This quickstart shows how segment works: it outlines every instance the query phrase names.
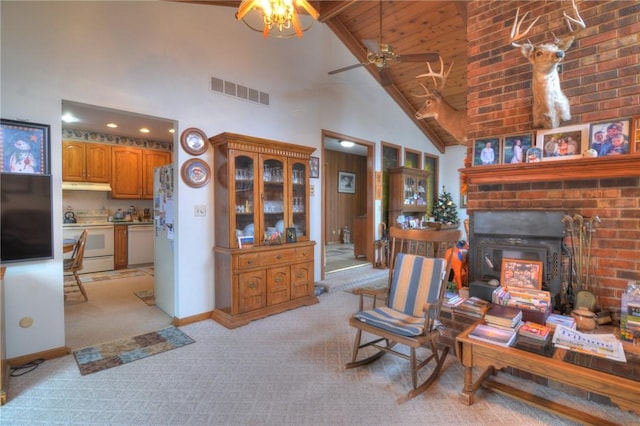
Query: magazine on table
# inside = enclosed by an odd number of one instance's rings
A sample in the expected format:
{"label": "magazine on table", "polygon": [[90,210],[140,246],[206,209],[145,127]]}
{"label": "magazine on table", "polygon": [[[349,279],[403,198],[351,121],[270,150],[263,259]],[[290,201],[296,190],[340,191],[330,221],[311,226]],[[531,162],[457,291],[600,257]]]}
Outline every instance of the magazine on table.
{"label": "magazine on table", "polygon": [[469,333],[469,337],[489,343],[507,347],[512,346],[517,336],[517,332],[514,330],[511,331],[498,328],[483,324],[477,324],[473,330]]}
{"label": "magazine on table", "polygon": [[557,325],[552,340],[554,346],[578,352],[622,362],[626,362],[626,358],[623,347],[622,342],[616,338],[614,334],[590,334],[582,333],[561,325]]}

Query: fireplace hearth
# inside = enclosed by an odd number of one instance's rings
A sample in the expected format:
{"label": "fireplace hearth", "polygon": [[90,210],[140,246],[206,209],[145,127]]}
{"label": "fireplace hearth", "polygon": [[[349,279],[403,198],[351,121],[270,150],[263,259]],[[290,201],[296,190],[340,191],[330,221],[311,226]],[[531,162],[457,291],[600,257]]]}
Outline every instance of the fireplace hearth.
{"label": "fireplace hearth", "polygon": [[506,258],[539,261],[543,263],[543,279],[542,289],[550,292],[553,297],[557,296],[562,288],[562,245],[564,237],[565,227],[562,222],[565,212],[561,211],[480,211],[470,214],[470,227],[469,274],[470,282],[480,281],[487,282],[492,279],[500,279],[502,259]]}

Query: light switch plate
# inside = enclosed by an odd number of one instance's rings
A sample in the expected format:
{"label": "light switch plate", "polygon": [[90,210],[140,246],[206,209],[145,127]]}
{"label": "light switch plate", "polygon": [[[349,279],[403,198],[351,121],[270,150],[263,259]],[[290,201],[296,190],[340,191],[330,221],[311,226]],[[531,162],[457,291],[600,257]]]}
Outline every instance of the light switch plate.
{"label": "light switch plate", "polygon": [[314,185],[310,185],[310,196],[314,196],[315,194],[315,187]]}
{"label": "light switch plate", "polygon": [[195,206],[194,207],[194,216],[198,216],[203,217],[201,216],[206,216],[206,206],[204,205],[197,205]]}

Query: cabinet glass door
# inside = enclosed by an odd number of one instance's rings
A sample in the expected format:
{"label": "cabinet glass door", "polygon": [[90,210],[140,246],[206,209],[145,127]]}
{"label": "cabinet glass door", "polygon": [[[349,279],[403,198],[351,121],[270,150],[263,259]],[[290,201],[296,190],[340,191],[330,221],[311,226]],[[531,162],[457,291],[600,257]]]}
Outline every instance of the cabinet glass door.
{"label": "cabinet glass door", "polygon": [[285,164],[283,159],[265,158],[262,164],[263,169],[262,173],[263,189],[262,193],[263,215],[262,221],[263,239],[265,245],[282,243],[284,239],[285,223],[285,193],[284,189],[285,173]]}
{"label": "cabinet glass door", "polygon": [[405,175],[404,180],[404,203],[405,207],[411,207],[415,205],[416,190],[416,178],[411,175]]}
{"label": "cabinet glass door", "polygon": [[417,177],[416,198],[416,202],[418,207],[423,207],[427,205],[427,196],[426,192],[427,188],[427,178]]}
{"label": "cabinet glass door", "polygon": [[[240,155],[235,158],[235,203],[234,211],[231,215],[232,223],[235,223],[235,231],[237,237],[251,237],[255,238],[254,215],[255,200],[254,189],[254,160],[252,157]],[[245,244],[250,242],[245,240]]]}
{"label": "cabinet glass door", "polygon": [[307,227],[307,212],[309,200],[307,192],[308,166],[304,163],[297,162],[292,165],[291,175],[292,191],[290,211],[292,212],[291,227],[294,227],[296,232],[296,240],[308,240]]}

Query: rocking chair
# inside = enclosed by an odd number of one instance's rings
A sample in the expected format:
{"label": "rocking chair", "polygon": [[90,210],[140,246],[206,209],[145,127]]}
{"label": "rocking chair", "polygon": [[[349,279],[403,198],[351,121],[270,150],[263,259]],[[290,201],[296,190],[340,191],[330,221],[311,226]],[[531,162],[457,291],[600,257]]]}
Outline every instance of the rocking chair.
{"label": "rocking chair", "polygon": [[[458,230],[447,231],[419,230],[413,229],[407,230],[391,227],[389,231],[389,243],[391,252],[390,271],[387,289],[378,289],[365,287],[353,290],[360,296],[360,309],[351,317],[349,324],[357,329],[353,350],[352,360],[345,368],[358,367],[372,362],[389,353],[410,361],[413,389],[407,394],[411,399],[423,392],[437,379],[450,348],[446,347],[440,351],[438,345],[439,330],[437,329],[439,313],[451,267],[451,254],[454,250],[449,250],[449,257],[445,258],[448,249],[453,248],[462,235]],[[427,365],[432,365],[431,373],[418,385],[418,372]],[[365,296],[373,298],[374,304],[371,310],[363,310],[363,300]],[[368,347],[375,348],[376,352],[367,357],[358,358],[360,351]],[[375,307],[376,301],[386,294],[386,306]],[[393,348],[398,344],[409,348],[409,355]],[[371,341],[362,342],[362,331],[374,336]],[[417,349],[421,350],[420,355],[425,359],[417,359]]]}

